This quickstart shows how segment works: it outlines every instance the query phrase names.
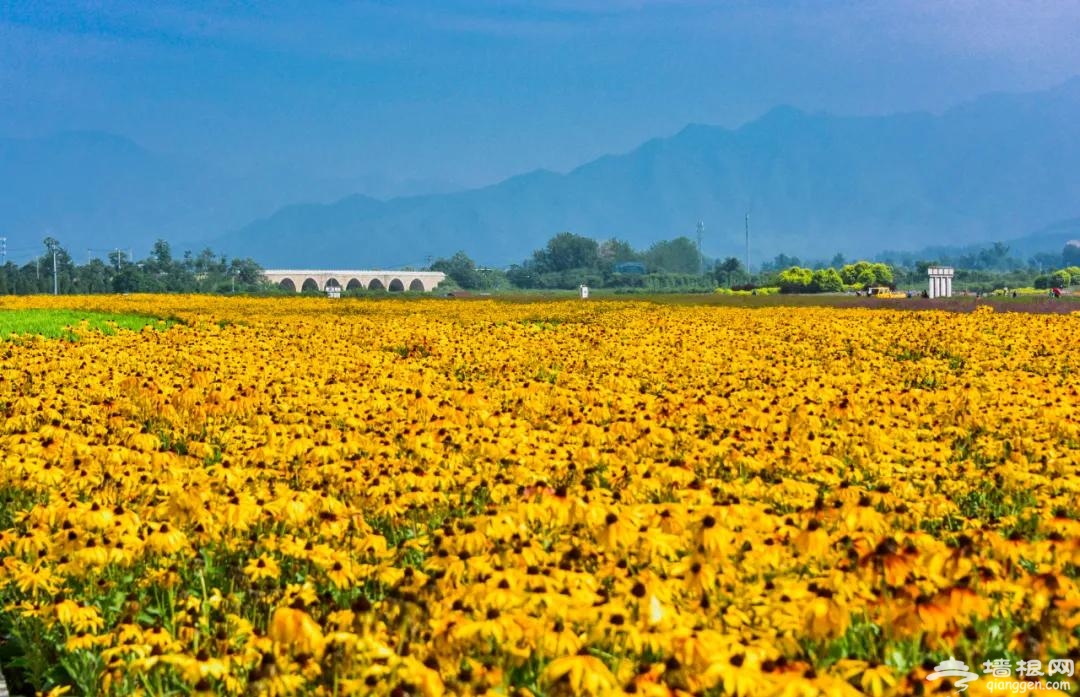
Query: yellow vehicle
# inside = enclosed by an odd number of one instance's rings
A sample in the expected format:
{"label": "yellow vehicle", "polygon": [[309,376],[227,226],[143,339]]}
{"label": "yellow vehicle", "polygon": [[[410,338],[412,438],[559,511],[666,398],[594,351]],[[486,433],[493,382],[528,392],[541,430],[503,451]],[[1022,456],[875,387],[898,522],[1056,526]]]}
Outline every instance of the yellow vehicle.
{"label": "yellow vehicle", "polygon": [[878,287],[869,287],[867,290],[867,294],[871,296],[883,298],[906,298],[906,293],[896,292],[887,287],[880,286]]}

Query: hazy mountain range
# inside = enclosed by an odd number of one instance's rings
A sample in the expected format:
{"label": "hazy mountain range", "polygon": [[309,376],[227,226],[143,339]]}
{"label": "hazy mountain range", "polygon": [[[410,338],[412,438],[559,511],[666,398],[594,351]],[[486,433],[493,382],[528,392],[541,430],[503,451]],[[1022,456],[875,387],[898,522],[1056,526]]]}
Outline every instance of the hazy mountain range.
{"label": "hazy mountain range", "polygon": [[[323,177],[294,172],[262,170],[244,174],[227,173],[197,161],[180,159],[148,151],[126,137],[96,131],[77,131],[29,139],[0,138],[0,236],[7,236],[9,250],[40,250],[43,237],[53,235],[79,260],[90,250],[133,249],[136,256],[144,256],[157,238],[165,238],[179,248],[204,244],[294,200],[332,201],[359,189],[379,198],[450,192],[461,187],[435,180],[395,180],[372,175],[351,177]],[[257,248],[244,253],[257,256]]]}
{"label": "hazy mountain range", "polygon": [[77,250],[92,240],[138,239],[147,247],[154,238],[208,241],[216,249],[254,258],[269,267],[371,267],[416,264],[463,249],[483,264],[500,265],[521,261],[558,231],[568,230],[596,238],[619,237],[639,247],[680,235],[693,236],[697,220],[705,221],[704,252],[710,256],[743,255],[744,215],[749,211],[751,256],[755,264],[780,252],[811,258],[827,258],[838,251],[850,256],[939,245],[958,246],[1021,238],[1041,230],[1036,246],[1051,252],[1077,231],[1068,221],[1080,215],[1080,77],[1037,94],[991,94],[937,115],[915,113],[873,117],[842,117],[781,107],[738,129],[692,124],[671,137],[652,139],[629,153],[603,157],[564,174],[536,170],[485,188],[455,192],[386,198],[354,194],[332,202],[288,205],[260,219],[284,200],[328,200],[344,183],[294,182],[213,176],[202,166],[159,158],[120,138],[80,134],[35,141],[0,141],[0,231],[15,232],[51,226],[68,249]]}

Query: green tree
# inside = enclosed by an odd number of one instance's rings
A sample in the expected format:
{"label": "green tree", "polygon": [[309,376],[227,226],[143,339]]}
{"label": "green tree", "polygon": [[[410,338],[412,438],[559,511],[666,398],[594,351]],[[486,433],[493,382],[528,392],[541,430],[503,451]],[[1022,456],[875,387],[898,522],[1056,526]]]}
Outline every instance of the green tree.
{"label": "green tree", "polygon": [[235,278],[237,285],[244,287],[245,291],[251,289],[264,283],[263,270],[259,264],[250,258],[239,259],[234,257],[229,264],[229,275]]}
{"label": "green tree", "polygon": [[894,273],[890,266],[882,262],[873,263],[861,260],[851,264],[845,265],[839,272],[844,283],[850,286],[855,285],[863,287],[868,287],[882,285],[892,285],[894,281]]}
{"label": "green tree", "polygon": [[195,274],[197,263],[190,253],[185,253],[183,261],[177,264],[166,241],[158,239],[149,257],[136,263],[124,252],[117,250],[108,255],[108,261],[93,259],[81,266],[77,265],[56,238],[48,237],[43,241],[45,252],[21,268],[10,262],[0,268],[0,293],[28,294],[53,292],[55,263],[56,286],[59,293],[157,292],[248,291],[261,289],[265,284],[262,268],[252,259],[226,259],[207,249],[200,254],[198,264],[203,269],[197,278]]}
{"label": "green tree", "polygon": [[514,287],[521,288],[535,288],[540,287],[540,275],[533,266],[532,264],[527,263],[523,265],[513,265],[507,270],[506,275],[509,281]]}
{"label": "green tree", "polygon": [[1061,270],[1057,270],[1050,274],[1050,281],[1053,287],[1063,288],[1069,286],[1072,279],[1068,271],[1063,269]]}
{"label": "green tree", "polygon": [[154,243],[148,263],[148,267],[160,272],[167,272],[171,270],[173,263],[171,248],[168,242],[162,239],[158,239]]}
{"label": "green tree", "polygon": [[466,289],[477,289],[482,287],[483,281],[481,274],[476,268],[475,262],[463,251],[459,251],[448,259],[440,258],[431,265],[431,270],[443,272],[460,287]]}
{"label": "green tree", "polygon": [[127,265],[131,264],[132,260],[128,256],[123,250],[114,250],[107,255],[109,267],[117,273]]}
{"label": "green tree", "polygon": [[810,289],[814,292],[838,292],[844,290],[844,283],[839,273],[832,268],[814,270],[810,285]]}
{"label": "green tree", "polygon": [[845,284],[850,286],[859,283],[859,277],[870,264],[864,261],[860,261],[843,266],[839,271],[842,279]]}
{"label": "green tree", "polygon": [[790,256],[782,253],[775,256],[773,260],[762,265],[762,270],[771,270],[780,271],[788,268],[801,266],[801,261],[798,257]]}
{"label": "green tree", "polygon": [[1001,242],[995,242],[991,247],[980,250],[977,255],[977,264],[978,268],[987,269],[1001,269],[1006,268],[1009,264],[1009,255],[1010,247]]}
{"label": "green tree", "polygon": [[733,285],[733,278],[743,275],[744,269],[742,263],[738,258],[729,256],[722,261],[717,263],[714,268],[714,277],[717,283],[723,283],[730,287]]}
{"label": "green tree", "polygon": [[[1041,252],[1033,255],[1029,260],[1029,264],[1037,270],[1043,272],[1051,270],[1062,263],[1064,254],[1060,253],[1055,253]],[[1078,254],[1080,254],[1080,248],[1078,248]]]}
{"label": "green tree", "polygon": [[95,258],[88,263],[78,268],[76,275],[76,284],[80,293],[93,294],[110,292],[112,285],[112,270],[101,259]]}
{"label": "green tree", "polygon": [[567,271],[573,269],[596,269],[599,264],[599,245],[595,240],[568,232],[562,232],[549,240],[545,248],[534,253],[533,258],[533,264],[540,273]]}
{"label": "green tree", "polygon": [[194,264],[194,270],[198,273],[224,273],[225,266],[211,249],[205,248],[195,257]]}
{"label": "green tree", "polygon": [[599,246],[599,256],[602,262],[609,265],[642,260],[642,254],[634,250],[628,242],[614,238],[602,242]]}
{"label": "green tree", "polygon": [[652,245],[643,257],[651,271],[662,271],[670,273],[695,274],[699,272],[699,264],[700,258],[696,244],[684,235],[673,240],[660,241]]}
{"label": "green tree", "polygon": [[46,249],[44,253],[37,262],[38,292],[52,293],[54,288],[61,294],[74,293],[75,265],[69,254],[55,238],[47,237],[42,241]]}
{"label": "green tree", "polygon": [[119,293],[127,293],[138,292],[141,288],[141,275],[132,263],[122,267],[121,270],[113,275],[111,280],[112,292]]}
{"label": "green tree", "polygon": [[891,286],[894,282],[894,273],[892,267],[882,262],[872,263],[871,268],[874,275],[874,284]]}
{"label": "green tree", "polygon": [[939,266],[939,262],[935,261],[919,260],[915,262],[915,271],[917,275],[924,278],[927,277],[929,267]]}
{"label": "green tree", "polygon": [[801,293],[806,292],[810,289],[813,279],[813,271],[809,269],[795,266],[782,270],[777,275],[777,282],[782,293]]}
{"label": "green tree", "polygon": [[39,257],[37,260],[28,263],[21,267],[15,275],[14,292],[17,294],[30,294],[43,292],[44,288],[41,273],[41,261]]}

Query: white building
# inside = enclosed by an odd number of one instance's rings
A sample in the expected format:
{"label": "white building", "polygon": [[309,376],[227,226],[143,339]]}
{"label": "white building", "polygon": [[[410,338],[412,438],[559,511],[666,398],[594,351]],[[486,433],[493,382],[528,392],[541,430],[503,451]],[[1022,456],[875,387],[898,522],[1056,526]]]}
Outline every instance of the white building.
{"label": "white building", "polygon": [[928,267],[929,287],[928,294],[930,298],[947,297],[952,297],[952,280],[955,270],[951,267]]}

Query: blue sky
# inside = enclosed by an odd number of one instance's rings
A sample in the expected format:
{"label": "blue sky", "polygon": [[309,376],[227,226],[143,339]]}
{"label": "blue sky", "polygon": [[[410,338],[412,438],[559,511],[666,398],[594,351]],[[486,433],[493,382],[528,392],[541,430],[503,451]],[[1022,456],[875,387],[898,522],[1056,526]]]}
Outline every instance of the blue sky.
{"label": "blue sky", "polygon": [[671,134],[690,122],[736,126],[779,104],[850,115],[919,110],[939,111],[983,92],[1038,90],[1057,84],[1080,71],[1080,3],[1042,0],[755,2],[610,0],[390,2],[156,2],[1,0],[0,5],[0,136],[31,137],[61,130],[101,130],[125,135],[152,150],[195,158],[235,172],[274,167],[302,176],[428,178],[476,186],[537,167],[564,170],[606,153],[626,151],[651,137]]}

